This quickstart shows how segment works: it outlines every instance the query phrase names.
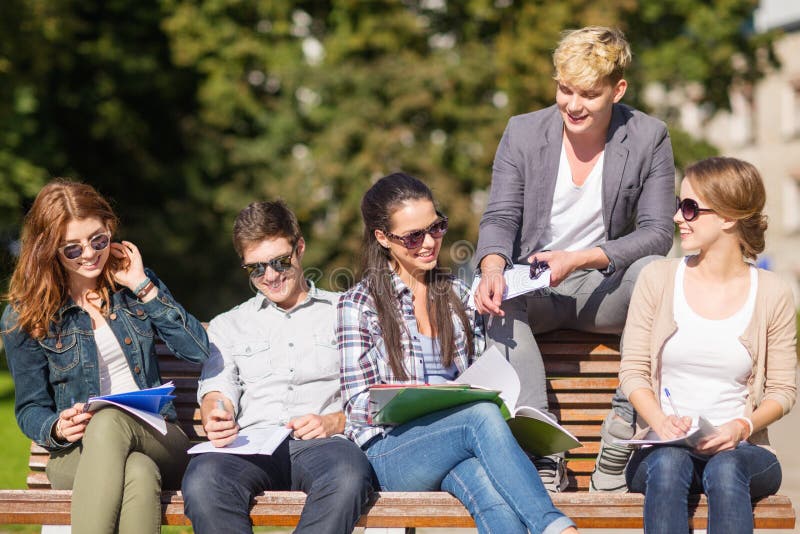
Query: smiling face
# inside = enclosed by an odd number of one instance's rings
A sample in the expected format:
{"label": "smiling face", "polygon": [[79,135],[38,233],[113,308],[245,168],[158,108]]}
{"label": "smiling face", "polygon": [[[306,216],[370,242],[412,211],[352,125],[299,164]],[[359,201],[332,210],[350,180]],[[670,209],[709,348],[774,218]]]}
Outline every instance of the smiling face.
{"label": "smiling face", "polygon": [[300,238],[292,254],[293,247],[288,239],[284,237],[265,239],[255,244],[245,247],[243,251],[243,264],[252,264],[268,261],[291,254],[291,266],[281,273],[268,266],[261,277],[250,278],[255,287],[268,299],[283,309],[291,309],[304,300],[308,292],[303,276],[301,261],[305,248],[304,240]]}
{"label": "smiling face", "polygon": [[[427,232],[421,245],[417,248],[407,249],[400,239],[390,238],[382,230],[375,230],[375,237],[382,246],[388,249],[400,276],[407,283],[414,279],[419,279],[424,276],[426,272],[435,269],[443,237],[435,238]],[[389,233],[399,236],[404,236],[411,232],[428,228],[440,218],[436,211],[433,203],[425,198],[403,202],[391,215]]]}
{"label": "smiling face", "polygon": [[[711,211],[700,211],[695,219],[689,222],[685,219],[680,209],[677,209],[673,219],[677,226],[680,234],[681,246],[685,251],[696,250],[706,252],[721,242],[731,242],[734,246],[738,246],[736,236],[731,232],[736,222],[722,217]],[[680,199],[694,199],[700,209],[709,209],[708,205],[693,189],[690,179],[686,178],[682,181],[680,192]]]}
{"label": "smiling face", "polygon": [[[57,256],[60,263],[64,268],[71,283],[81,285],[95,281],[101,274],[110,254],[111,247],[107,246],[102,250],[95,250],[90,244],[90,240],[97,235],[108,232],[107,228],[99,218],[90,217],[83,219],[73,219],[66,225]],[[73,260],[64,256],[63,247],[70,244],[76,244],[82,246],[82,254]]]}
{"label": "smiling face", "polygon": [[566,81],[557,82],[556,102],[562,117],[567,132],[572,134],[605,136],[609,127],[614,103],[618,102],[623,96],[627,87],[627,82],[623,79],[614,84],[607,80],[601,80],[592,87],[583,88]]}

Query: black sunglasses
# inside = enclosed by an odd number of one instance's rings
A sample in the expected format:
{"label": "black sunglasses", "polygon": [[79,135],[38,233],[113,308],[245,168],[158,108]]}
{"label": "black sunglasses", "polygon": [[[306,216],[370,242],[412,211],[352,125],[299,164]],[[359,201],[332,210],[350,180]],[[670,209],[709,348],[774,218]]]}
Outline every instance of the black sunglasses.
{"label": "black sunglasses", "polygon": [[549,269],[549,264],[545,261],[541,261],[534,259],[530,266],[530,271],[529,275],[530,279],[536,279],[542,274]]}
{"label": "black sunglasses", "polygon": [[706,208],[700,208],[698,204],[694,199],[686,198],[682,200],[678,197],[676,197],[676,211],[680,210],[681,213],[684,220],[688,222],[694,221],[703,212],[714,212],[714,210]]}
{"label": "black sunglasses", "polygon": [[383,232],[387,237],[401,241],[405,248],[410,249],[419,248],[423,243],[426,235],[429,234],[436,239],[444,236],[448,229],[448,218],[436,212],[441,217],[425,229],[412,231],[402,236],[397,235],[389,232]]}
{"label": "black sunglasses", "polygon": [[257,279],[263,277],[268,266],[278,273],[283,273],[292,267],[292,258],[296,250],[293,246],[292,252],[286,255],[274,258],[265,262],[259,262],[248,264],[242,264],[241,267],[247,271],[248,275],[251,279]]}
{"label": "black sunglasses", "polygon": [[[66,259],[73,260],[78,258],[81,256],[86,245],[78,243],[70,243],[59,248],[58,250],[63,254]],[[110,233],[102,233],[91,237],[88,241],[88,245],[95,251],[101,251],[107,248],[110,243]]]}

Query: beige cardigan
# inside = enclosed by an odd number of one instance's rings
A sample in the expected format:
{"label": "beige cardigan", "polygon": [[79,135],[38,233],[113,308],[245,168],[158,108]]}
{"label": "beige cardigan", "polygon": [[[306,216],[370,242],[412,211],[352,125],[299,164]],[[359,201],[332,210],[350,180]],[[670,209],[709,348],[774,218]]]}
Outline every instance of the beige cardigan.
{"label": "beige cardigan", "polygon": [[[773,273],[759,269],[756,301],[751,321],[739,339],[753,359],[751,376],[748,381],[748,396],[745,415],[749,415],[763,400],[770,399],[779,403],[785,416],[794,405],[796,396],[796,314],[792,294],[788,285]],[[678,330],[673,315],[674,282],[679,259],[661,260],[651,263],[642,270],[634,288],[622,341],[622,361],[619,375],[623,392],[627,396],[639,388],[651,389],[659,401],[661,353],[666,341]],[[766,428],[754,433],[747,441],[760,445],[770,445]],[[645,430],[637,421],[637,431]]]}

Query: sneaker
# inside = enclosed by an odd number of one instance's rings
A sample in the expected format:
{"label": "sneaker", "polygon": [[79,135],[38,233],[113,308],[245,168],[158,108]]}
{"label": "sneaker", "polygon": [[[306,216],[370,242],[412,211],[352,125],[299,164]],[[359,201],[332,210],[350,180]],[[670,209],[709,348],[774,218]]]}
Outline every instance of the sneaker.
{"label": "sneaker", "polygon": [[614,439],[630,439],[634,432],[633,426],[611,412],[606,418],[601,428],[601,434],[600,449],[596,461],[595,468],[590,479],[589,492],[598,492],[623,493],[628,491],[625,479],[625,469],[633,451],[631,447],[613,444]]}
{"label": "sneaker", "polygon": [[550,455],[541,457],[531,456],[532,460],[545,488],[549,493],[560,493],[567,489],[569,482],[567,475],[564,458],[558,455]]}

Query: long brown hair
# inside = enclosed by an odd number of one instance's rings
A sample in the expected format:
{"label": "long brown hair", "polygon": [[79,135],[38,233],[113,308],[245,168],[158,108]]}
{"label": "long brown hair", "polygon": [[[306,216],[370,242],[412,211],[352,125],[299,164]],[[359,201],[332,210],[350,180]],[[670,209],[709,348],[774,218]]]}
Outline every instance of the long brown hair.
{"label": "long brown hair", "polygon": [[[95,217],[99,218],[113,237],[118,225],[118,220],[109,204],[95,189],[88,185],[57,178],[44,186],[38,194],[24,220],[21,235],[20,255],[11,278],[9,293],[4,297],[18,314],[16,326],[36,339],[44,338],[49,329],[50,323],[56,321],[56,312],[68,299],[68,276],[57,256],[59,247],[69,221]],[[99,279],[97,291],[103,302],[101,310],[107,314],[110,294],[117,288],[112,273],[122,267],[122,260],[110,254]]]}
{"label": "long brown hair", "polygon": [[766,201],[766,192],[762,177],[753,165],[745,161],[729,157],[710,157],[690,165],[685,171],[685,179],[689,180],[693,188],[704,202],[719,215],[736,221],[735,229],[739,238],[741,252],[746,258],[754,259],[765,249],[765,235],[768,225],[767,217],[763,213]]}
{"label": "long brown hair", "polygon": [[[375,303],[383,340],[388,352],[390,368],[398,380],[408,380],[408,374],[403,364],[403,352],[401,340],[401,329],[402,317],[398,308],[392,281],[389,251],[380,245],[375,236],[375,229],[389,233],[391,216],[405,202],[412,200],[430,200],[433,204],[433,195],[429,188],[419,180],[404,173],[395,173],[379,179],[364,195],[361,206],[365,227],[362,244],[362,276]],[[472,356],[473,346],[473,334],[462,302],[453,290],[451,277],[437,267],[426,274],[428,287],[427,311],[441,348],[441,359],[444,366],[451,365],[456,354],[455,329],[451,315],[454,310],[459,318],[467,337],[467,351]]]}

